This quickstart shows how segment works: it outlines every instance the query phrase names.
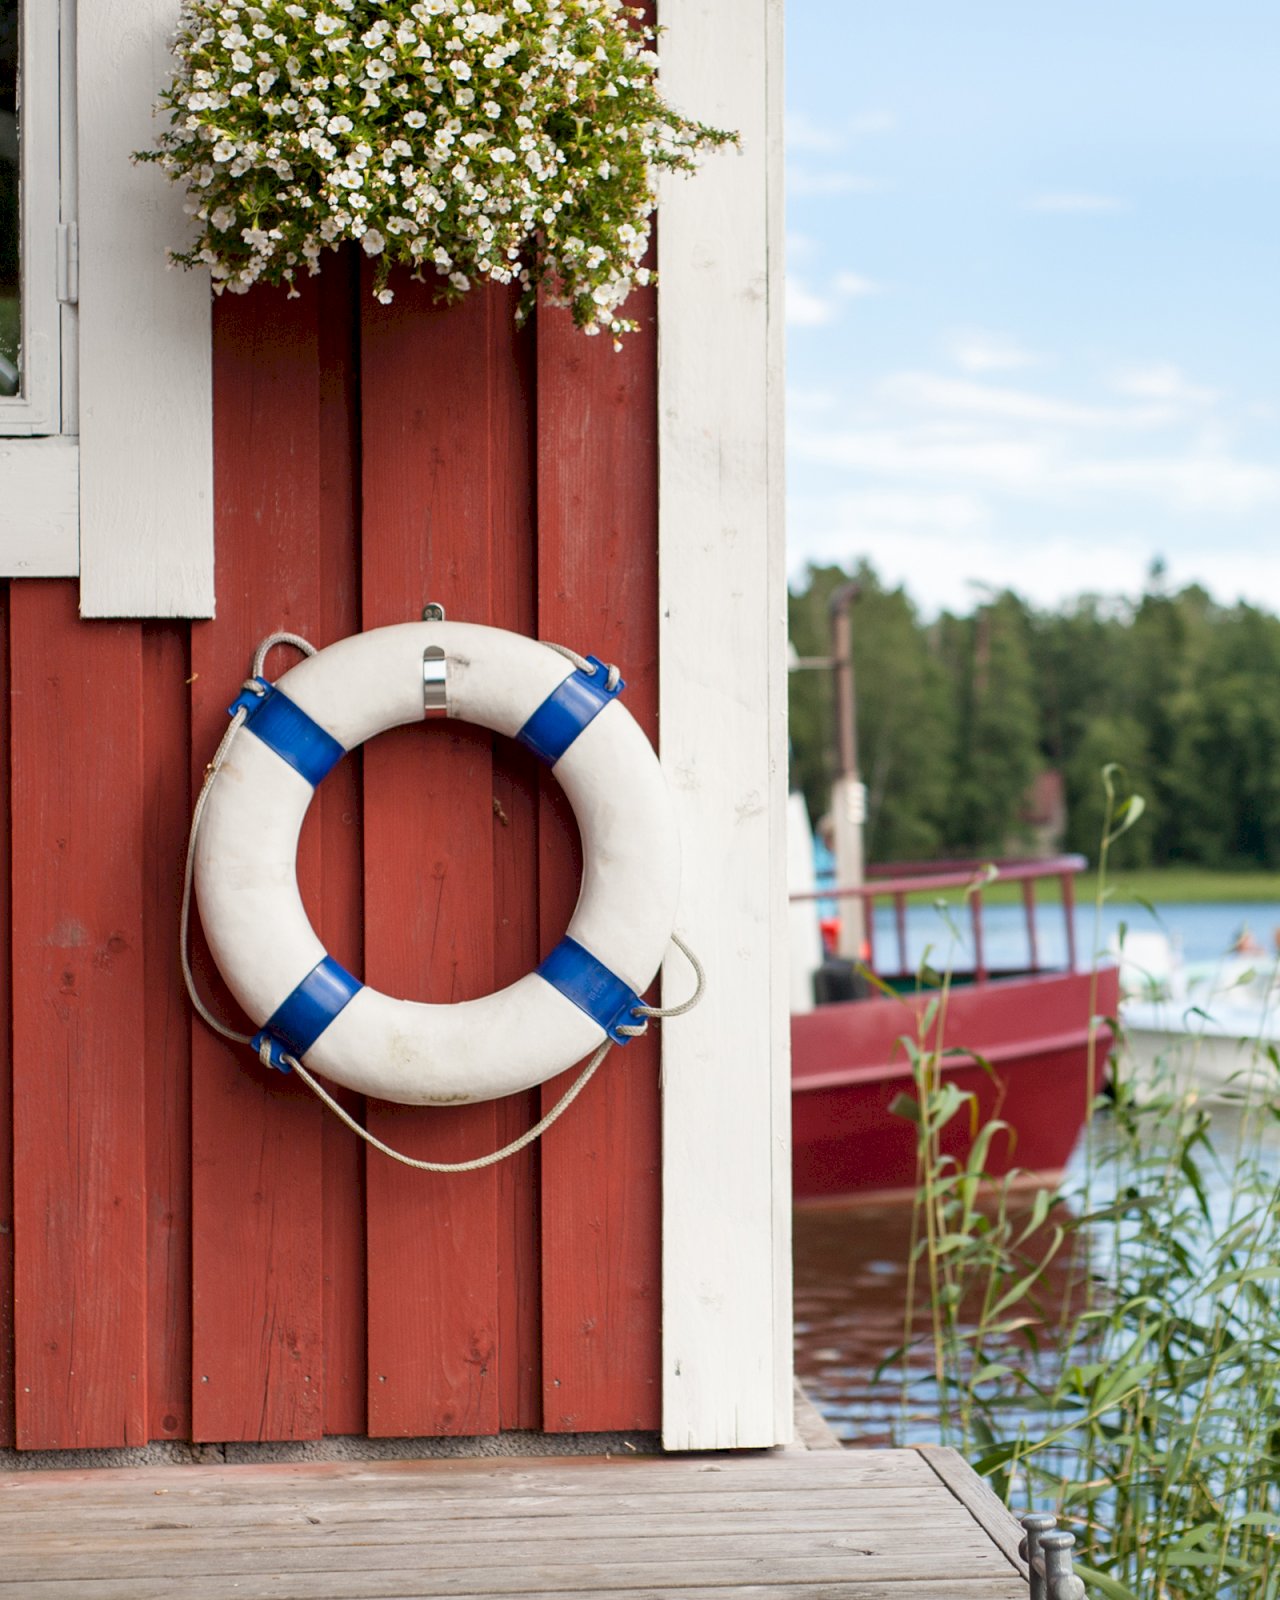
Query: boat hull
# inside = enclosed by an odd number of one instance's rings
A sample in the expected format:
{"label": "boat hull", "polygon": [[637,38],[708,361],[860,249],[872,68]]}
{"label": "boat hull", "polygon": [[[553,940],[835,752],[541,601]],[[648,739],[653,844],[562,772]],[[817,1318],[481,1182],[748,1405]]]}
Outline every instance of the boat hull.
{"label": "boat hull", "polygon": [[[942,1038],[935,1022],[923,1046],[962,1053],[941,1057],[942,1077],[975,1099],[976,1117],[963,1110],[941,1131],[941,1150],[961,1162],[968,1156],[975,1128],[996,1117],[1009,1126],[993,1138],[984,1166],[992,1177],[1017,1169],[1046,1176],[1065,1167],[1103,1075],[1113,1040],[1106,1020],[1091,1029],[1091,1015],[1114,1018],[1118,1003],[1118,974],[1114,969],[1001,979],[949,991]],[[792,1018],[793,1191],[797,1199],[833,1198],[854,1193],[913,1188],[917,1177],[915,1122],[889,1109],[900,1094],[915,1097],[910,1060],[902,1039],[918,1039],[930,994],[877,998],[825,1006]]]}

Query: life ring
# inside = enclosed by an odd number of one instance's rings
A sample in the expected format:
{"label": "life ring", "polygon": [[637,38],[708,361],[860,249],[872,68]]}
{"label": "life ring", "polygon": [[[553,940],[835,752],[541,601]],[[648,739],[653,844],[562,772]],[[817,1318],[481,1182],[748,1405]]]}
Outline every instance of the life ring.
{"label": "life ring", "polygon": [[[467,623],[431,621],[376,628],[321,649],[270,684],[259,678],[230,709],[247,713],[208,793],[194,849],[195,896],[211,952],[234,997],[262,1031],[252,1043],[279,1066],[289,1054],[333,1081],[370,1095],[407,1104],[452,1104],[496,1098],[533,1086],[567,1069],[609,1038],[625,1044],[642,994],[657,972],[672,933],[678,892],[679,852],[673,809],[661,769],[649,742],[618,698],[618,674],[590,658],[579,667],[551,646],[499,629]],[[538,968],[498,993],[452,1005],[395,999],[363,983],[328,955],[307,918],[297,884],[296,851],[302,822],[316,786],[342,755],[382,731],[421,720],[433,710],[523,741],[551,766],[573,807],[585,857],[579,898],[564,938]]]}

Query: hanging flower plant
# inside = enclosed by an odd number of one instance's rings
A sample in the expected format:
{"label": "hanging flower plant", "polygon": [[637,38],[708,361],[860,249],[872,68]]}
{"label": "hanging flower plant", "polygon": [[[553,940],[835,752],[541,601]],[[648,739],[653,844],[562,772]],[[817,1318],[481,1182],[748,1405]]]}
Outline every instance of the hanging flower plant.
{"label": "hanging flower plant", "polygon": [[173,120],[148,158],[189,187],[187,207],[201,225],[198,239],[174,261],[209,267],[216,291],[244,292],[256,282],[294,286],[300,272],[317,273],[323,251],[355,239],[375,262],[374,293],[390,302],[389,269],[398,263],[434,277],[446,298],[457,298],[479,278],[521,285],[518,316],[527,317],[542,282],[585,332],[619,334],[636,326],[617,315],[632,287],[649,280],[641,263],[649,239],[656,173],[663,168],[691,170],[699,150],[735,138],[672,112],[657,90],[654,34],[622,0],[503,0],[488,10],[470,0],[186,0],[175,45],[177,73],[160,101]]}

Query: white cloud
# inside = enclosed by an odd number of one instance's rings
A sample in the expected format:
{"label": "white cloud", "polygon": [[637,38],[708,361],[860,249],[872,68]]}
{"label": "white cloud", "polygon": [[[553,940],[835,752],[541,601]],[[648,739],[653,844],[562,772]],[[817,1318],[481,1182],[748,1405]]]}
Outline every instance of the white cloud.
{"label": "white cloud", "polygon": [[1021,369],[1036,364],[1038,357],[1024,349],[1006,336],[981,329],[961,329],[952,333],[947,342],[947,349],[951,359],[965,371],[980,373]]}
{"label": "white cloud", "polygon": [[788,327],[809,328],[823,325],[833,320],[839,303],[833,295],[824,296],[811,290],[797,273],[787,273],[785,288],[785,317]]}
{"label": "white cloud", "polygon": [[859,298],[880,293],[881,286],[867,277],[850,272],[842,272],[834,279],[834,287],[841,296],[852,298]]}
{"label": "white cloud", "polygon": [[1054,214],[1104,214],[1121,212],[1128,209],[1127,203],[1118,197],[1103,194],[1080,192],[1045,192],[1033,196],[1027,203],[1027,208],[1031,211]]}
{"label": "white cloud", "polygon": [[1220,398],[1220,391],[1192,383],[1173,362],[1162,362],[1125,368],[1112,375],[1112,386],[1117,392],[1131,397],[1196,407],[1212,405]]}
{"label": "white cloud", "polygon": [[1040,423],[1073,427],[1156,427],[1170,420],[1173,414],[1167,406],[1125,407],[1084,405],[1056,399],[1025,390],[987,385],[970,380],[918,372],[905,372],[888,376],[880,385],[883,396],[918,409],[933,410],[961,416],[995,418],[1017,422]]}
{"label": "white cloud", "polygon": [[788,168],[786,182],[789,193],[798,196],[826,196],[841,194],[880,192],[886,187],[881,180],[862,174],[846,171],[816,171],[810,168],[793,165]]}
{"label": "white cloud", "polygon": [[811,288],[808,280],[791,271],[786,278],[786,321],[789,326],[801,328],[822,326],[835,320],[846,300],[866,297],[880,292],[880,286],[868,278],[849,272],[842,272],[835,277],[824,292]]}
{"label": "white cloud", "polygon": [[843,147],[844,141],[834,130],[820,124],[802,112],[789,112],[786,117],[785,132],[785,142],[789,150],[825,153],[838,150]]}

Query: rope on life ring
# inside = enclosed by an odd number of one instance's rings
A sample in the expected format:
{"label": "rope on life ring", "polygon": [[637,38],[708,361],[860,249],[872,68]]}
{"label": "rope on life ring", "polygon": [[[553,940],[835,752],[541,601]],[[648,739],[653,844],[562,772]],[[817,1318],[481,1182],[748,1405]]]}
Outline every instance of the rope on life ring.
{"label": "rope on life ring", "polygon": [[[441,1173],[474,1170],[502,1160],[538,1138],[576,1099],[611,1048],[645,1032],[651,1019],[680,1015],[699,1002],[706,982],[701,964],[672,928],[678,884],[678,844],[669,796],[653,749],[617,698],[624,685],[616,667],[498,629],[443,621],[371,629],[318,652],[297,634],[275,633],[261,643],[194,808],[185,869],[181,922],[181,962],[188,993],[199,1015],[223,1036],[251,1046],[265,1065],[297,1073],[319,1098],[370,1145],[408,1166]],[[305,915],[296,880],[296,843],[313,790],[345,752],[387,728],[443,713],[516,737],[552,767],[571,803],[583,839],[583,889],[565,937],[535,971],[493,995],[448,1006],[393,999],[363,984],[326,953]],[[499,1097],[554,1077],[590,1052],[586,1065],[556,1105],[524,1135],[486,1156],[460,1163],[419,1162],[383,1144],[352,1118],[307,1069],[362,1092],[409,1104],[454,1104]],[[234,996],[259,1028],[254,1035],[239,1033],[216,1018],[198,995],[187,950],[192,885],[213,957]],[[696,992],[678,1007],[649,1007],[639,998],[656,973],[670,941],[695,969]],[[290,644],[307,658],[273,685],[262,676],[268,652],[278,644]]]}

